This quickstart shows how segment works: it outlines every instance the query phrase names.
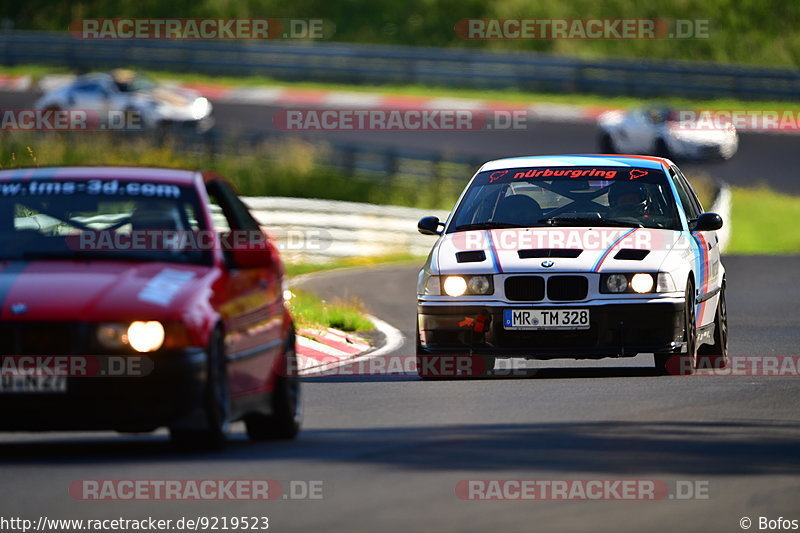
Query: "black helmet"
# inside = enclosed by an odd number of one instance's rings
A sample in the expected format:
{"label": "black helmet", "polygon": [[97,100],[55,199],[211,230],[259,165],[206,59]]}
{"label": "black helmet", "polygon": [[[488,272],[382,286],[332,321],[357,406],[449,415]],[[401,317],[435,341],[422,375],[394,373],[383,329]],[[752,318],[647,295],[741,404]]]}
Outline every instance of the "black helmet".
{"label": "black helmet", "polygon": [[632,214],[644,214],[647,204],[648,194],[645,186],[639,183],[627,182],[619,182],[611,185],[608,195],[608,199],[610,208]]}

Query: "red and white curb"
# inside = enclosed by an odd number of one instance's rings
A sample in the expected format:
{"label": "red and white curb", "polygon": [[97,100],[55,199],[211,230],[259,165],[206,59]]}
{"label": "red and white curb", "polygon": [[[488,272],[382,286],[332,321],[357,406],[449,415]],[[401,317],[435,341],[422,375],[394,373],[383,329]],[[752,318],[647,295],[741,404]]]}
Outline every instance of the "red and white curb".
{"label": "red and white curb", "polygon": [[309,374],[318,374],[352,361],[385,355],[400,349],[404,343],[404,338],[401,332],[389,324],[371,315],[366,316],[384,336],[383,345],[375,349],[365,340],[353,334],[330,328],[325,330],[303,329],[298,331],[297,342],[298,367],[300,375]]}
{"label": "red and white curb", "polygon": [[214,102],[231,103],[283,107],[321,108],[328,109],[344,108],[369,109],[422,109],[437,110],[452,109],[491,112],[496,111],[525,111],[535,118],[571,122],[594,122],[603,112],[621,109],[619,108],[566,105],[549,103],[536,103],[530,104],[461,98],[428,97],[377,93],[316,90],[276,87],[239,87],[205,84],[191,84],[173,84],[173,86],[196,90]]}
{"label": "red and white curb", "polygon": [[297,349],[298,367],[301,374],[310,369],[325,365],[336,364],[342,361],[356,356],[369,350],[371,346],[367,341],[355,335],[331,328],[326,329],[301,329],[297,331]]}
{"label": "red and white curb", "polygon": [[14,92],[23,92],[27,91],[31,88],[32,82],[31,76],[27,75],[12,75],[0,74],[0,90]]}

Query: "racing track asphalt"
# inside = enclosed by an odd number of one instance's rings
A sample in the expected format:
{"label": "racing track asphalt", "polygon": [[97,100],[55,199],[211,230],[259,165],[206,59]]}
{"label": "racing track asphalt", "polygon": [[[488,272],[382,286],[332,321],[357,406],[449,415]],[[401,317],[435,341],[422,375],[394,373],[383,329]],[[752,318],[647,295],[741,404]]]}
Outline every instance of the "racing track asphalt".
{"label": "racing track asphalt", "polygon": [[[423,382],[414,377],[372,377],[336,376],[309,379],[304,386],[307,406],[305,429],[297,442],[257,444],[246,442],[239,426],[230,448],[222,453],[178,454],[169,447],[164,435],[118,436],[111,434],[0,434],[0,460],[3,476],[3,516],[82,518],[268,515],[272,531],[364,532],[449,531],[631,531],[739,531],[740,517],[800,518],[800,425],[797,377],[652,377],[648,355],[628,361],[578,362],[517,378]],[[800,327],[796,299],[800,257],[727,257],[732,352],[736,354],[800,354]],[[155,479],[264,478],[282,480],[323,480],[323,501],[231,502],[77,502],[66,493],[72,480],[85,479]],[[708,499],[643,502],[479,502],[459,500],[454,491],[457,481],[471,478],[552,479],[651,479],[708,483]],[[326,296],[349,294],[363,298],[372,313],[401,329],[408,340],[414,327],[416,265],[323,273],[305,286]],[[399,354],[410,353],[408,341]]]}
{"label": "racing track asphalt", "polygon": [[[589,124],[539,121],[529,123],[527,130],[505,131],[496,130],[427,132],[331,132],[308,134],[311,138],[327,141],[368,144],[372,146],[440,151],[444,153],[467,154],[481,160],[515,156],[576,153],[594,153],[598,151],[596,126]],[[792,156],[800,150],[800,135],[741,133],[738,153],[729,161],[698,163],[679,163],[685,172],[706,174],[735,185],[750,186],[765,183],[782,192],[800,194],[800,174]],[[215,103],[215,114],[219,127],[231,132],[263,132],[274,131],[273,116],[277,107],[235,103]],[[34,93],[0,92],[0,109],[22,109],[32,107],[36,97]]]}

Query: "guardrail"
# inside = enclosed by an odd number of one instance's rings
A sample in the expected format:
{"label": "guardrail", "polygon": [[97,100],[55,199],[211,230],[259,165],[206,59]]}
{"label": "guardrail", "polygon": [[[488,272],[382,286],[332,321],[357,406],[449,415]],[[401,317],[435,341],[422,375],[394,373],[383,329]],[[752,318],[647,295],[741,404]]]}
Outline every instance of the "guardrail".
{"label": "guardrail", "polygon": [[284,258],[290,261],[321,261],[345,257],[357,257],[405,253],[426,256],[436,239],[418,234],[417,221],[424,216],[438,216],[442,221],[448,217],[447,211],[325,200],[276,197],[247,197],[243,199],[259,222],[266,227],[276,236]]}
{"label": "guardrail", "polygon": [[0,61],[9,66],[27,63],[46,63],[81,70],[124,66],[180,72],[238,75],[262,75],[288,81],[324,81],[354,84],[419,84],[452,87],[486,88],[649,97],[672,96],[703,98],[781,99],[800,99],[800,72],[796,69],[618,58],[603,60],[590,60],[533,52],[499,52],[438,48],[334,43],[225,41],[111,40],[78,40],[65,33],[21,31],[0,31]]}

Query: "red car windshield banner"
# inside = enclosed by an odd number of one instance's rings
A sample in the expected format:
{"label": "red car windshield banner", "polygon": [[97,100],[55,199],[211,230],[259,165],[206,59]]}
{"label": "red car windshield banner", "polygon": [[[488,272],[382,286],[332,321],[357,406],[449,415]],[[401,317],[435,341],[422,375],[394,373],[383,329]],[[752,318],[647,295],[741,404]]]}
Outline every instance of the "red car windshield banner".
{"label": "red car windshield banner", "polygon": [[624,181],[630,181],[634,180],[647,183],[661,182],[663,174],[660,170],[624,167],[535,167],[533,168],[519,168],[488,171],[480,173],[478,182],[483,184],[498,183],[510,183],[516,181],[528,181],[541,180],[545,181],[560,180]]}

